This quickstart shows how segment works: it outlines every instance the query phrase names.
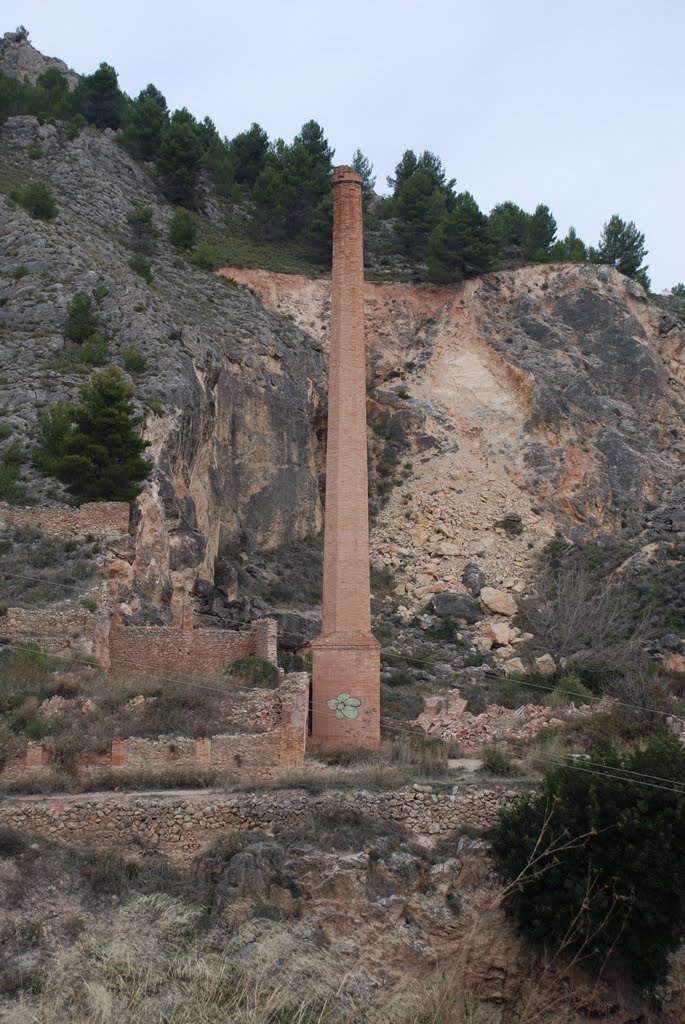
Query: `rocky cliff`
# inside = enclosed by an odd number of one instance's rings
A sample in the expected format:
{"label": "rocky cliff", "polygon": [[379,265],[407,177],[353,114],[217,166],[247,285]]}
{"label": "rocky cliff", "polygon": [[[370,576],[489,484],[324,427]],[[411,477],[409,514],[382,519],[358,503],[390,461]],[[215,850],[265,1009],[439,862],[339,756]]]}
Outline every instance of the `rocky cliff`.
{"label": "rocky cliff", "polygon": [[[221,601],[240,598],[239,574],[266,553],[281,551],[320,531],[322,520],[319,492],[325,419],[325,356],[329,303],[328,282],[231,267],[211,276],[180,257],[165,239],[172,209],[161,200],[151,172],[124,153],[113,134],[86,129],[71,139],[63,128],[18,116],[0,127],[2,275],[0,282],[0,323],[4,370],[0,388],[2,414],[14,438],[30,444],[39,411],[60,398],[74,399],[85,376],[62,332],[67,302],[79,288],[97,296],[99,324],[115,363],[133,345],[146,357],[147,369],[134,377],[156,471],[138,502],[133,546],[121,550],[111,570],[122,582],[129,612],[178,620],[182,598],[200,580],[210,608],[216,608],[215,565],[221,555]],[[394,571],[401,599],[418,607],[430,594],[454,587],[468,562],[477,560],[490,584],[524,591],[533,555],[557,531],[638,531],[667,493],[676,507],[683,455],[683,325],[651,304],[640,287],[611,269],[551,264],[495,273],[455,286],[369,284],[366,303],[369,351],[369,411],[375,560]],[[152,207],[155,230],[150,257],[154,275],[150,286],[128,267],[131,239],[126,217],[136,203]],[[60,213],[52,224],[34,219],[6,196],[29,178],[44,178],[54,191]],[[221,225],[223,210],[208,196],[207,215]],[[45,499],[49,482],[33,477],[34,497]]]}

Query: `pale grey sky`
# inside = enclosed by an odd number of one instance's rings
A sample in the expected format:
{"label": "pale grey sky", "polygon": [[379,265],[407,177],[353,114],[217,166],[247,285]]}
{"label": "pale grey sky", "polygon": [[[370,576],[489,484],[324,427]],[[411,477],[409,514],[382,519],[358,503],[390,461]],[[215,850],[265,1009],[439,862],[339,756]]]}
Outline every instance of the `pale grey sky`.
{"label": "pale grey sky", "polygon": [[211,116],[221,133],[230,137],[257,120],[272,138],[290,139],[310,117],[322,123],[339,163],[347,163],[358,145],[372,161],[381,187],[406,148],[437,152],[459,188],[471,191],[485,212],[508,198],[531,211],[539,201],[550,205],[562,236],[572,223],[585,242],[596,244],[604,222],[614,213],[635,222],[646,235],[651,283],[656,291],[685,280],[685,198],[683,189],[685,141],[685,0],[437,0],[288,0],[195,0],[194,4],[171,0],[89,0],[2,0],[3,32],[25,23],[35,47],[87,74],[105,60],[117,69],[121,87],[133,97],[150,81],[163,91],[171,108],[186,105],[197,117]]}

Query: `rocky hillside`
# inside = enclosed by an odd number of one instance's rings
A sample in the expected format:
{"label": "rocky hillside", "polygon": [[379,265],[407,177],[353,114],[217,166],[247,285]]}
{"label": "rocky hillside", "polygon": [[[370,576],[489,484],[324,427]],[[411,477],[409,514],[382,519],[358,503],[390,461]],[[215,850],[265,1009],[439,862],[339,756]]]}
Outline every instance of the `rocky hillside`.
{"label": "rocky hillside", "polygon": [[[0,390],[7,445],[31,445],[39,412],[61,398],[74,400],[87,372],[63,331],[67,303],[80,288],[97,298],[99,328],[117,365],[131,347],[143,354],[146,369],[133,375],[156,469],[138,502],[134,544],[116,568],[130,614],[151,621],[177,619],[184,594],[192,592],[217,625],[252,611],[240,602],[246,595],[273,607],[293,602],[316,619],[319,548],[305,539],[320,532],[325,432],[325,356],[329,303],[328,282],[229,266],[215,277],[178,253],[166,239],[173,208],[162,201],[151,171],[125,154],[113,133],[85,129],[72,138],[63,127],[17,116],[0,127],[1,244],[0,325],[4,369]],[[683,324],[650,303],[640,287],[611,269],[571,265],[542,265],[496,273],[452,287],[400,284],[368,285],[369,405],[374,559],[394,574],[393,587],[408,619],[421,612],[432,594],[461,587],[464,568],[474,562],[488,586],[524,593],[535,553],[556,533],[639,532],[664,503],[677,509],[683,451]],[[153,277],[149,284],[129,267],[132,239],[127,216],[136,204],[152,207],[155,232],[150,255]],[[59,211],[53,222],[33,219],[9,197],[12,191],[33,178],[50,183]],[[24,466],[34,499],[58,499],[61,489]],[[226,214],[221,204],[207,194],[206,217],[220,231]],[[295,586],[285,586],[277,562],[290,559],[294,575],[311,566]],[[290,628],[298,640],[308,633],[300,624]]]}

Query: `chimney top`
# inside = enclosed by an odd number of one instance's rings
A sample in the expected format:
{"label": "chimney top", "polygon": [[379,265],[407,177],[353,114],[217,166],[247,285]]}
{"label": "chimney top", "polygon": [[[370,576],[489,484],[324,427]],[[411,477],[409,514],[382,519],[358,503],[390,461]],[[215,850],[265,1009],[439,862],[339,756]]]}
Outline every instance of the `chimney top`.
{"label": "chimney top", "polygon": [[349,166],[344,165],[333,168],[332,181],[333,185],[347,183],[362,185],[363,181],[362,177]]}

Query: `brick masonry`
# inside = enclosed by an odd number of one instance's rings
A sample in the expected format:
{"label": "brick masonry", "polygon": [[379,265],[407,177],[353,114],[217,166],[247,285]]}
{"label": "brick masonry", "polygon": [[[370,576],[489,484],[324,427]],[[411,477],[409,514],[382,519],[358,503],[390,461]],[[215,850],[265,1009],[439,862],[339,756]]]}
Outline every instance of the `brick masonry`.
{"label": "brick masonry", "polygon": [[277,623],[272,619],[255,620],[246,631],[238,631],[194,628],[186,616],[180,627],[134,626],[126,625],[115,619],[109,634],[109,664],[111,672],[123,675],[135,674],[136,670],[143,674],[160,675],[207,675],[218,671],[227,663],[249,656],[258,656],[275,664],[277,659]]}
{"label": "brick masonry", "polygon": [[362,178],[347,167],[337,167],[333,174],[333,248],[327,442],[322,633],[313,643],[313,737],[328,745],[364,744],[378,746],[380,742],[380,646],[371,634],[365,366],[363,257]]}
{"label": "brick masonry", "polygon": [[159,851],[179,868],[188,867],[196,853],[226,831],[262,830],[276,834],[318,805],[345,802],[381,820],[401,822],[415,835],[436,838],[450,835],[466,827],[487,828],[495,822],[500,809],[512,804],[518,792],[502,786],[483,790],[455,787],[452,793],[436,793],[428,786],[413,786],[390,792],[327,792],[315,798],[301,790],[233,794],[217,791],[190,791],[183,793],[121,794],[9,798],[0,805],[0,826],[67,844],[90,845],[103,849],[113,849],[123,854],[147,849]]}

